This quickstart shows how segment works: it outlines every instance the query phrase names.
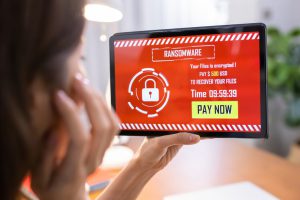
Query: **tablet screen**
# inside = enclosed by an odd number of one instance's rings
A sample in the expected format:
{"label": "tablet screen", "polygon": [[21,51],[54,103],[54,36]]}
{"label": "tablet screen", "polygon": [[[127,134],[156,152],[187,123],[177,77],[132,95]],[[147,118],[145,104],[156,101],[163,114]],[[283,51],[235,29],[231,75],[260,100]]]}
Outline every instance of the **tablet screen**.
{"label": "tablet screen", "polygon": [[132,135],[161,135],[173,132],[195,132],[200,133],[204,136],[221,137],[266,137],[266,105],[265,50],[264,25],[238,25],[202,28],[184,29],[128,33],[117,34],[111,38],[111,69],[112,103],[121,121],[120,127],[123,134]]}

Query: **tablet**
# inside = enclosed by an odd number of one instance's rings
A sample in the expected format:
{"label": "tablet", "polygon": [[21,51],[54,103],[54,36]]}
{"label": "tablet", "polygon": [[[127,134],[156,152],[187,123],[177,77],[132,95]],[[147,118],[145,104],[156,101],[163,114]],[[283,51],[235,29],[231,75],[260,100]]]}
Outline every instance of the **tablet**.
{"label": "tablet", "polygon": [[117,33],[110,38],[111,94],[112,105],[120,119],[121,135],[150,136],[164,135],[179,132],[191,132],[204,137],[268,138],[267,125],[266,45],[265,24],[245,24],[161,30],[135,32]]}

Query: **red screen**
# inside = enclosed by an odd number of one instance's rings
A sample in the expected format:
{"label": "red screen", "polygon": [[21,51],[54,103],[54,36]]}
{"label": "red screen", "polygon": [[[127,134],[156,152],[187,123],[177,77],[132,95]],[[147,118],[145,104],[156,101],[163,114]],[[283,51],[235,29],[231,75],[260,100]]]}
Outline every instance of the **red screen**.
{"label": "red screen", "polygon": [[261,132],[260,97],[260,65],[259,32],[234,33],[199,35],[120,40],[114,41],[115,69],[115,99],[116,111],[121,121],[120,126],[122,130],[169,131],[210,132]]}

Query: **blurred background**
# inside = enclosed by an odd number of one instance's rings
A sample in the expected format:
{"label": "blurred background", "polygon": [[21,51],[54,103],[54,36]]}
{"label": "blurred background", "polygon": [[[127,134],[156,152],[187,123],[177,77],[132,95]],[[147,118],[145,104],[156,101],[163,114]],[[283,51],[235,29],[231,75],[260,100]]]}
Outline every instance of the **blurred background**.
{"label": "blurred background", "polygon": [[110,36],[117,32],[172,28],[215,25],[239,23],[262,22],[268,26],[268,65],[269,75],[268,79],[269,89],[269,111],[270,139],[266,140],[243,140],[246,144],[267,150],[283,157],[286,157],[293,161],[296,156],[294,155],[298,150],[298,157],[300,157],[300,144],[296,145],[300,138],[300,28],[300,0],[253,0],[249,1],[231,0],[89,0],[90,5],[86,6],[85,11],[85,15],[88,20],[85,35],[86,39],[85,56],[85,62],[89,76],[93,85],[104,93],[108,94],[109,90],[109,46],[108,41]]}

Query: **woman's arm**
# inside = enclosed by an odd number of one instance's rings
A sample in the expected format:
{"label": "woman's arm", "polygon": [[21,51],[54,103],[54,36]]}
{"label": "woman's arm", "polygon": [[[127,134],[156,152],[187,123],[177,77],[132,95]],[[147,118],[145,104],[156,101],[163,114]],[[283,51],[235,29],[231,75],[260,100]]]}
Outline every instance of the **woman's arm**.
{"label": "woman's arm", "polygon": [[136,198],[141,191],[145,185],[157,171],[153,170],[144,170],[139,167],[138,166],[135,160],[132,160],[119,174],[113,181],[106,189],[103,193],[98,199],[99,200],[127,200],[136,199]]}
{"label": "woman's arm", "polygon": [[135,157],[120,173],[106,189],[103,193],[97,200],[134,200],[139,194],[148,181],[150,180],[152,176],[162,169],[171,161],[178,151],[183,145],[187,145],[194,144],[200,141],[200,136],[187,133],[180,133],[176,134],[149,139],[146,139],[138,151]]}

